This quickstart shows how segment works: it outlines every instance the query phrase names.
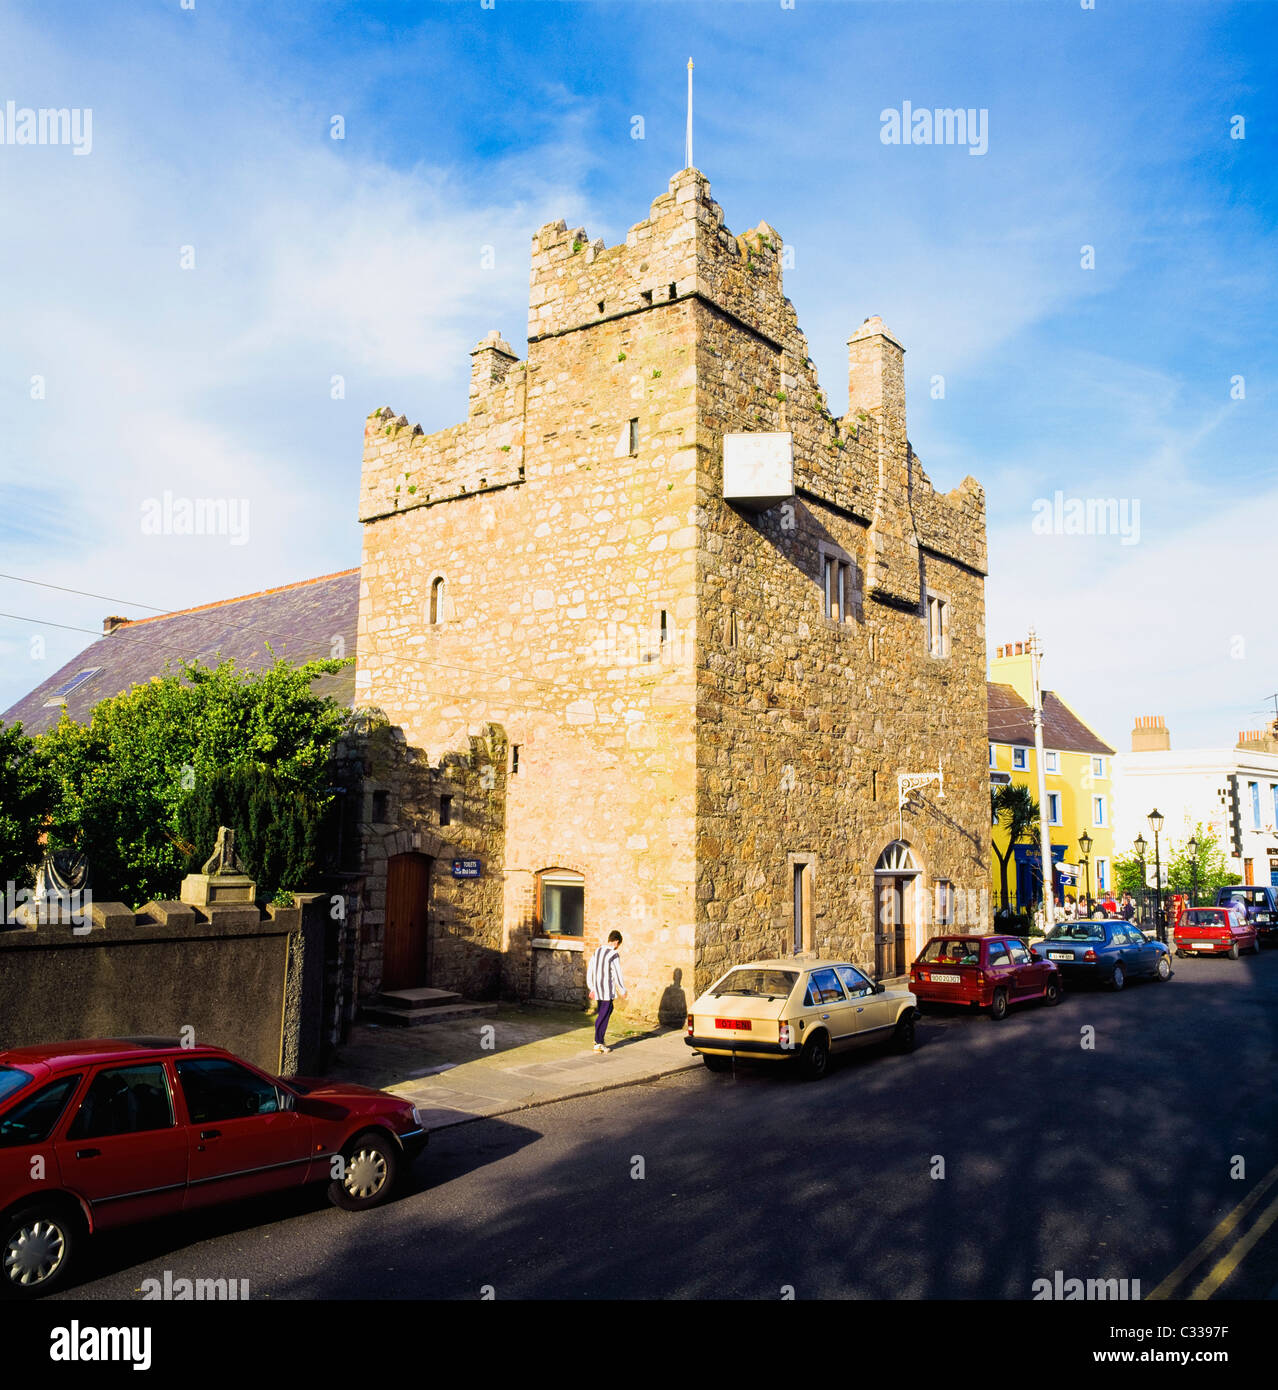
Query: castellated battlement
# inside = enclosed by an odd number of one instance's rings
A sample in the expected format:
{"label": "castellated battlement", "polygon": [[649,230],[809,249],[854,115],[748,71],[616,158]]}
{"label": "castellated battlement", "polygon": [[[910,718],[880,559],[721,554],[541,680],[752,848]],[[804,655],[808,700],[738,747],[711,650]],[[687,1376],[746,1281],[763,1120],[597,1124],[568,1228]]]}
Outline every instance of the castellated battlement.
{"label": "castellated battlement", "polygon": [[372,414],[366,425],[360,520],[367,520],[522,483],[525,479],[525,425],[532,392],[546,405],[555,396],[576,422],[582,411],[597,421],[632,413],[624,398],[576,402],[557,344],[582,330],[623,335],[645,315],[674,327],[691,311],[695,348],[689,376],[700,402],[696,430],[705,494],[719,494],[723,432],[784,431],[793,434],[795,487],[872,524],[874,555],[867,578],[869,589],[906,606],[918,602],[918,547],[947,556],[983,574],[986,567],[984,492],[970,476],[949,494],[936,493],[909,444],[906,427],[903,347],[877,317],[868,318],[849,340],[849,409],[841,420],[831,414],[792,304],[783,291],[784,242],[764,220],[742,235],[731,232],[702,172],[687,168],[678,173],[620,245],[610,247],[561,219],[541,227],[532,237],[527,362],[494,330],[473,349],[467,420],[429,436],[387,407]]}

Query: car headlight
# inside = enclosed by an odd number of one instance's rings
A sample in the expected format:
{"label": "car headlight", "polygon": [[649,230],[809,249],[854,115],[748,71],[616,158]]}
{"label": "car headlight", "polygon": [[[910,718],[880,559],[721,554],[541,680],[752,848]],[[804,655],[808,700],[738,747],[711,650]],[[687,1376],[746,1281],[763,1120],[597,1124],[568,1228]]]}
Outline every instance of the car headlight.
{"label": "car headlight", "polygon": [[412,1117],[415,1127],[422,1128],[424,1124],[423,1118],[420,1111],[416,1105],[412,1105],[411,1110]]}

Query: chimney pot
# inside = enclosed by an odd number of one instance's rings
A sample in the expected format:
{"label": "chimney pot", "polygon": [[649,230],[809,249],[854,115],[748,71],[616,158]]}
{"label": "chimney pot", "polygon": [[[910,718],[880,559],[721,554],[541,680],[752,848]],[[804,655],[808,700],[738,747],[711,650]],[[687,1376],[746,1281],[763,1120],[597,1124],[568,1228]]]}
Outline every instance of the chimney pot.
{"label": "chimney pot", "polygon": [[118,628],[125,625],[128,625],[131,620],[125,617],[116,615],[112,615],[105,618],[103,622],[103,635],[109,635]]}

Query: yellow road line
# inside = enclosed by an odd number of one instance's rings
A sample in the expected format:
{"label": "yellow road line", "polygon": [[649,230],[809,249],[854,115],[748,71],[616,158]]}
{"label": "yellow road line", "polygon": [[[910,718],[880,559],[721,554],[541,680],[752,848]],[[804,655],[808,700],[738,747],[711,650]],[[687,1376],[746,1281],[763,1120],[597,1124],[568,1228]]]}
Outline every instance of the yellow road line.
{"label": "yellow road line", "polygon": [[1168,1299],[1184,1279],[1228,1238],[1246,1215],[1278,1180],[1278,1166],[1274,1167],[1233,1211],[1223,1218],[1193,1252],[1147,1296],[1147,1302]]}
{"label": "yellow road line", "polygon": [[1189,1296],[1190,1301],[1206,1301],[1226,1281],[1260,1238],[1278,1218],[1278,1197],[1275,1197],[1246,1235],[1241,1239],[1221,1258],[1208,1275]]}

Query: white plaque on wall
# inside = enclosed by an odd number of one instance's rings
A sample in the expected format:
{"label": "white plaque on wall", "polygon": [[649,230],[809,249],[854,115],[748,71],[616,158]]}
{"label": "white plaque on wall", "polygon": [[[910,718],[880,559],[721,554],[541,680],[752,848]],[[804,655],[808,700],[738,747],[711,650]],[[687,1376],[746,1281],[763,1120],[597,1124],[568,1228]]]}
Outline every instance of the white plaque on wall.
{"label": "white plaque on wall", "polygon": [[724,498],[733,505],[754,511],[765,510],[793,496],[793,445],[791,432],[726,433],[723,438],[724,460]]}

